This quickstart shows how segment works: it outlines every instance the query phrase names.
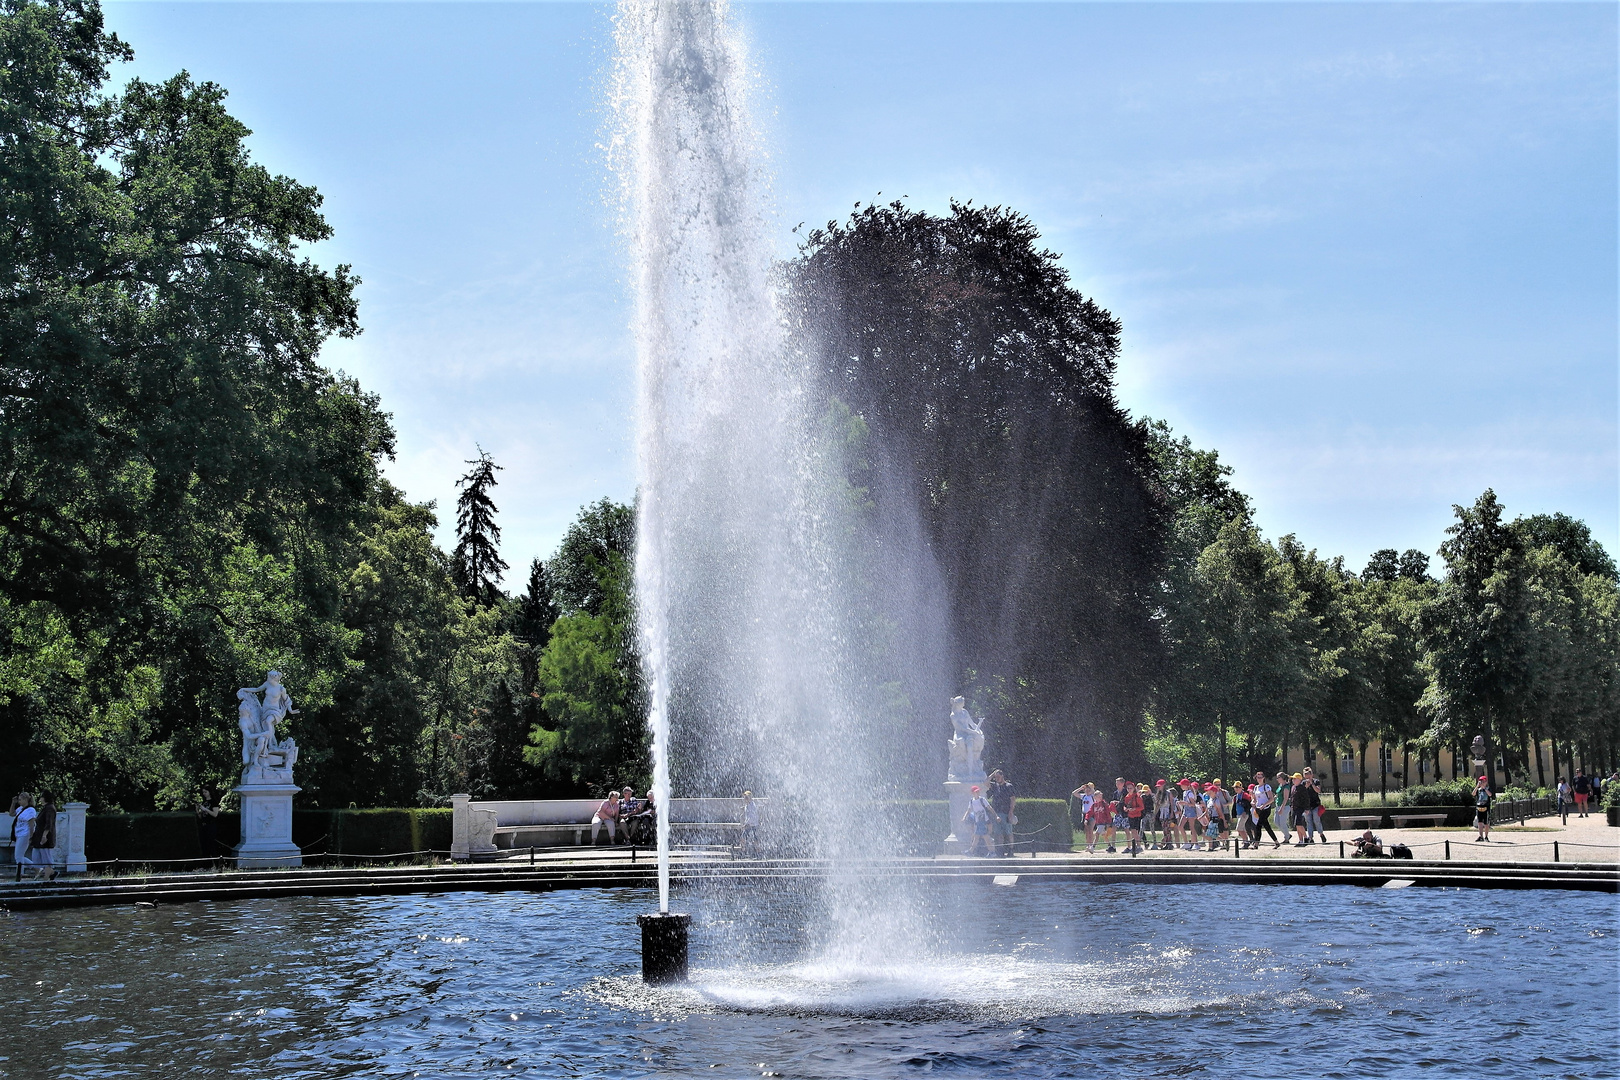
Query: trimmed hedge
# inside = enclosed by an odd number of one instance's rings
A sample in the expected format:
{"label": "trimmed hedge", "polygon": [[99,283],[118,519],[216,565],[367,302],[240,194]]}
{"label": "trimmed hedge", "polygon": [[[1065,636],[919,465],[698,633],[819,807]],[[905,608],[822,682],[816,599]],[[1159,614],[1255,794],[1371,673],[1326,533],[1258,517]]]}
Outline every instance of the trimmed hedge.
{"label": "trimmed hedge", "polygon": [[[878,813],[891,821],[896,853],[903,855],[934,855],[940,853],[942,840],[952,831],[948,802],[944,800],[897,800],[883,803]],[[1014,850],[1024,852],[1035,850],[1069,852],[1073,845],[1073,834],[1066,800],[1017,798],[1014,811],[1019,820],[1013,828],[1015,842],[1025,845]]]}
{"label": "trimmed hedge", "polygon": [[[447,808],[360,810],[294,810],[293,842],[307,852],[377,856],[428,850],[446,851],[450,848],[453,811]],[[165,862],[201,858],[195,814],[183,812],[89,815],[86,826],[86,854],[89,861]],[[223,857],[240,839],[240,821],[237,813],[223,813],[217,820],[216,837]]]}
{"label": "trimmed hedge", "polygon": [[[1068,852],[1072,850],[1074,838],[1067,800],[1053,799],[1017,798],[1014,807],[1014,814],[1020,820],[1013,828],[1015,842],[1032,845],[1034,850]],[[1026,846],[1014,849],[1021,852],[1031,850]]]}
{"label": "trimmed hedge", "polygon": [[891,823],[890,833],[894,839],[895,853],[901,855],[938,855],[943,841],[950,831],[949,806],[947,800],[896,800],[883,803],[877,812]]}
{"label": "trimmed hedge", "polygon": [[216,839],[220,851],[206,854],[200,850],[197,820],[193,812],[181,811],[99,815],[89,815],[86,821],[86,857],[91,863],[114,859],[131,862],[157,862],[187,860],[226,855],[239,839],[239,814],[223,812],[216,820]]}
{"label": "trimmed hedge", "polygon": [[1395,805],[1415,807],[1446,807],[1460,805],[1472,805],[1475,783],[1474,779],[1459,779],[1404,789],[1397,796]]}

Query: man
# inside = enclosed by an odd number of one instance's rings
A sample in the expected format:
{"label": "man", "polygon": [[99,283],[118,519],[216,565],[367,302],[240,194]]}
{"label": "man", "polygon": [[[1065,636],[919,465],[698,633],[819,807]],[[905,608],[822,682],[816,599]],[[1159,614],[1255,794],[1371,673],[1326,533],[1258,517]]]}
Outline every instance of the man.
{"label": "man", "polygon": [[591,822],[591,845],[595,846],[600,828],[605,824],[610,844],[616,843],[617,822],[620,811],[620,793],[612,790],[608,796],[596,809]]}
{"label": "man", "polygon": [[1476,842],[1489,842],[1489,833],[1490,829],[1489,812],[1494,796],[1489,787],[1489,778],[1481,775],[1477,780],[1474,794]]}
{"label": "man", "polygon": [[1307,837],[1314,833],[1320,842],[1326,843],[1325,830],[1322,823],[1325,807],[1322,801],[1320,782],[1312,767],[1306,766],[1303,771],[1304,782],[1313,790],[1313,808],[1307,822]]}
{"label": "man", "polygon": [[1297,773],[1292,776],[1294,783],[1291,810],[1298,836],[1297,845],[1302,846],[1312,843],[1310,832],[1314,818],[1314,812],[1321,802],[1313,784],[1307,782],[1302,774]]}
{"label": "man", "polygon": [[1370,858],[1381,858],[1385,856],[1381,840],[1368,828],[1361,836],[1355,839],[1354,844],[1356,850],[1351,857]]}
{"label": "man", "polygon": [[1158,815],[1154,791],[1143,781],[1137,785],[1137,791],[1143,803],[1144,811],[1141,821],[1143,845],[1144,850],[1155,850],[1160,846],[1158,842]]}
{"label": "man", "polygon": [[1572,789],[1576,812],[1578,817],[1583,818],[1587,817],[1587,805],[1592,792],[1591,778],[1586,775],[1583,767],[1577,771],[1572,784]]}
{"label": "man", "polygon": [[997,769],[990,775],[988,785],[988,802],[992,812],[991,833],[991,853],[1009,856],[1013,854],[1013,834],[1015,797],[1012,784],[1007,781],[1002,770]]}

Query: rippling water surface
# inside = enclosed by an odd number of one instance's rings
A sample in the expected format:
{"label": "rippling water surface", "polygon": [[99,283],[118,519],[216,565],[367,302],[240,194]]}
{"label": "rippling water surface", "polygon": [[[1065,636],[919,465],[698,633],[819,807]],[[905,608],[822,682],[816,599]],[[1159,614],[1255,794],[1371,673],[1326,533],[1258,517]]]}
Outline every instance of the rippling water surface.
{"label": "rippling water surface", "polygon": [[1403,1075],[1615,1077],[1620,1054],[1620,917],[1614,896],[1581,893],[1180,886],[1156,888],[1038,883],[1002,887],[951,882],[928,913],[949,943],[932,957],[885,964],[808,960],[797,897],[778,889],[751,889],[682,904],[695,911],[692,987],[657,991],[641,985],[634,915],[654,907],[650,890],[622,890],[258,901],[0,915],[1,1074],[18,1077],[203,1076],[502,1076],[909,1077],[932,1071],[962,1076],[1399,1076]]}

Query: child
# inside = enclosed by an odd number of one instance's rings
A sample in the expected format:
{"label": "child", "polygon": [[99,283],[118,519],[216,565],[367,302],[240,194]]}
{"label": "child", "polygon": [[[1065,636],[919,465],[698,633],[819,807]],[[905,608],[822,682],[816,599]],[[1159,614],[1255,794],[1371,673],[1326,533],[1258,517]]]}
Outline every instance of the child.
{"label": "child", "polygon": [[980,785],[972,785],[971,790],[971,798],[962,820],[972,826],[973,840],[968,855],[979,855],[982,847],[984,857],[991,857],[994,853],[990,846],[989,835],[990,811],[988,804],[981,794]]}
{"label": "child", "polygon": [[1202,828],[1201,820],[1203,809],[1197,790],[1192,780],[1184,779],[1181,783],[1183,793],[1181,801],[1182,833],[1184,839],[1183,848],[1189,851],[1196,850],[1197,840]]}

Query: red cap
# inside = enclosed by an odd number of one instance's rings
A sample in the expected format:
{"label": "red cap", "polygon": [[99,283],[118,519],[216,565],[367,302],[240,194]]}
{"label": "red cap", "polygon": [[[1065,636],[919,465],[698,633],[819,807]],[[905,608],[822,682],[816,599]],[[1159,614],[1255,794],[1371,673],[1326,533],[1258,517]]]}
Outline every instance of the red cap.
{"label": "red cap", "polygon": [[978,785],[971,785],[971,792],[980,792],[980,786]]}
{"label": "red cap", "polygon": [[1478,782],[1489,784],[1490,782],[1488,777],[1484,776],[1480,776],[1478,779]]}
{"label": "red cap", "polygon": [[1160,779],[1156,781],[1155,787],[1161,787],[1166,786],[1166,779]]}

